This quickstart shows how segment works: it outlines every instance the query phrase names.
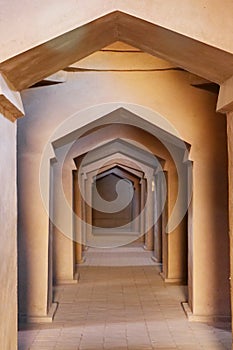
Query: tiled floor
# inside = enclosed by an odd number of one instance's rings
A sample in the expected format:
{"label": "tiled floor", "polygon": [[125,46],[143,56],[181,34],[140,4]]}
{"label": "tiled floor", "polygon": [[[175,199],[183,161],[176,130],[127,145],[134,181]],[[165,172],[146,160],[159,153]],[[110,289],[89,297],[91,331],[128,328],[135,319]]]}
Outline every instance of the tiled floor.
{"label": "tiled floor", "polygon": [[212,350],[231,349],[231,332],[223,325],[212,325],[188,322],[181,307],[180,303],[185,300],[185,288],[178,286],[166,286],[159,275],[159,267],[151,259],[151,254],[138,247],[130,247],[107,250],[99,250],[89,249],[86,253],[86,262],[80,268],[80,284],[56,287],[55,299],[60,303],[53,323],[49,325],[37,325],[31,326],[19,332],[19,350],[53,349],[60,350],[124,350],[180,349],[191,350],[207,349]]}

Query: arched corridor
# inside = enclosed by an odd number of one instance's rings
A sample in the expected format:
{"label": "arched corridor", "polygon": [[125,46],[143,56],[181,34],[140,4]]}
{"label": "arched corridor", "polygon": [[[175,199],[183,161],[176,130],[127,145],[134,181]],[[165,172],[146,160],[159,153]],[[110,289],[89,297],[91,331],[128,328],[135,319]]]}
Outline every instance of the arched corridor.
{"label": "arched corridor", "polygon": [[[24,238],[35,254],[24,248],[26,242],[19,240],[19,259],[23,268],[19,268],[19,310],[20,322],[48,322],[65,315],[59,314],[60,302],[58,307],[53,293],[57,286],[71,284],[76,291],[81,286],[82,274],[81,279],[74,263],[83,264],[89,253],[88,247],[107,248],[123,247],[135,241],[152,253],[155,262],[161,263],[158,279],[163,279],[165,283],[176,283],[187,285],[187,293],[183,310],[180,303],[177,304],[184,319],[186,313],[190,320],[210,322],[228,320],[226,298],[223,298],[224,282],[227,294],[227,287],[222,271],[212,275],[211,281],[204,279],[205,273],[210,273],[212,264],[206,264],[206,254],[215,256],[217,248],[209,243],[214,231],[212,227],[213,219],[208,220],[209,215],[219,209],[207,200],[207,193],[215,193],[217,177],[224,173],[224,156],[219,160],[217,148],[215,157],[208,158],[209,152],[213,152],[212,143],[208,144],[202,134],[202,124],[197,124],[195,128],[185,128],[181,136],[172,123],[179,125],[175,116],[170,112],[173,119],[169,121],[162,116],[146,107],[130,103],[107,103],[75,112],[68,118],[62,115],[58,122],[57,114],[50,114],[50,121],[48,125],[45,110],[46,104],[50,110],[50,102],[45,103],[45,99],[49,97],[49,90],[42,88],[28,90],[29,95],[40,92],[43,103],[43,109],[40,118],[40,138],[31,137],[38,134],[38,125],[36,121],[23,119],[18,123],[19,133],[18,141],[19,225],[20,238]],[[198,239],[200,224],[212,228],[211,237],[204,236],[205,245]],[[212,168],[216,163],[216,158],[222,165],[213,178],[213,182],[206,182]],[[76,75],[71,77],[69,94],[64,90],[64,102],[75,91]],[[209,298],[207,289],[221,295],[216,283],[220,278],[222,287],[221,296]],[[218,126],[212,123],[211,136],[214,141]],[[32,116],[40,111],[29,103]],[[35,224],[40,235],[36,236],[30,233]],[[224,223],[224,211],[220,216],[223,221],[215,220],[215,224]],[[225,204],[224,190],[218,200]],[[205,199],[206,211],[199,205]],[[198,137],[202,145],[202,152],[199,151]],[[136,96],[137,92],[130,89],[131,96]],[[198,109],[200,107],[199,96],[196,96]],[[43,258],[44,263],[38,266],[38,260]],[[151,93],[150,99],[153,100],[153,90],[146,89]],[[202,257],[205,264],[198,268]],[[200,289],[198,281],[202,281],[203,288]],[[209,125],[208,111],[205,122]],[[108,88],[103,98],[107,100]],[[31,207],[30,195],[34,199]],[[170,85],[171,77],[166,81]],[[26,190],[29,196],[23,196]],[[37,275],[31,273],[37,269]],[[151,81],[147,75],[146,82]],[[174,104],[170,104],[171,112]],[[222,239],[223,245],[228,243]],[[206,112],[204,103],[202,109]],[[48,216],[51,222],[48,226]],[[199,119],[203,121],[201,114]],[[198,248],[198,254],[194,253]]]}
{"label": "arched corridor", "polygon": [[[218,325],[190,324],[185,313],[191,318],[190,305],[192,305],[193,279],[186,275],[191,269],[193,262],[190,258],[190,252],[193,248],[189,241],[193,235],[190,227],[193,213],[190,206],[188,216],[186,212],[190,202],[188,184],[192,179],[192,165],[187,157],[192,147],[168,133],[153,126],[124,109],[118,109],[107,115],[107,125],[102,117],[98,122],[98,128],[92,122],[78,138],[79,129],[73,128],[52,142],[56,159],[50,162],[50,215],[53,219],[53,224],[49,231],[52,238],[51,282],[49,292],[53,321],[51,330],[46,326],[35,327],[28,339],[32,349],[48,345],[55,348],[98,349],[116,349],[197,348],[207,349],[211,346],[229,350],[231,339],[227,324],[220,326],[224,328],[222,332],[218,330]],[[179,204],[180,215],[173,231],[168,232],[168,222],[179,200],[179,190],[184,208]],[[27,341],[27,330],[20,332],[21,345]],[[132,124],[124,123],[122,117],[125,113],[132,118]],[[75,216],[67,210],[67,202],[74,210]],[[126,181],[121,192],[119,185],[122,181]],[[203,339],[197,336],[198,331],[204,333]],[[178,182],[179,170],[183,176]],[[200,322],[206,316],[198,315]],[[186,259],[189,251],[189,263]],[[72,227],[74,231],[66,231]],[[73,265],[74,260],[78,265]],[[41,291],[43,286],[40,282]]]}
{"label": "arched corridor", "polygon": [[230,349],[229,326],[232,320],[233,213],[233,126],[233,47],[231,37],[233,4],[207,0],[176,0],[166,3],[161,0],[95,0],[91,2],[52,0],[48,3],[10,0],[0,11],[1,46],[0,55],[0,204],[0,322],[0,350],[17,350],[17,328],[19,328],[19,346],[21,350],[46,349],[133,349],[212,349]]}

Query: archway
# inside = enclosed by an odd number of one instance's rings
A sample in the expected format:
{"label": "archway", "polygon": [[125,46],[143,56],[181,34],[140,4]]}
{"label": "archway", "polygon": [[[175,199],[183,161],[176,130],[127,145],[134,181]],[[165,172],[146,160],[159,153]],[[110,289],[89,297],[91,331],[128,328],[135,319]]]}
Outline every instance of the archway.
{"label": "archway", "polygon": [[[66,249],[66,243],[64,242],[61,244],[59,249],[62,251],[67,252],[67,248],[69,249],[70,253],[72,250],[72,244],[70,245],[67,240],[65,240],[70,246],[70,248],[67,247]],[[79,153],[81,153],[82,152],[80,146],[81,145],[83,144],[84,145],[82,142],[82,138],[80,139],[81,143],[76,146],[79,146]],[[175,278],[177,278],[177,276],[176,275],[172,275],[172,273],[171,272],[169,279],[170,277],[171,281]],[[68,165],[68,166],[67,171],[68,169],[69,173],[73,166],[70,168],[70,165]],[[72,265],[70,265],[71,267],[70,273],[71,272],[70,276],[72,276],[73,272],[72,271]],[[90,142],[89,147],[93,148],[92,143],[91,144]],[[135,123],[136,120],[133,118],[132,122]],[[65,211],[60,209],[60,212],[63,213]],[[55,186],[55,192],[57,196],[57,191]],[[173,268],[172,265],[168,268],[171,269]],[[116,130],[116,126],[115,126],[112,128]],[[60,145],[59,141],[58,143],[57,142],[58,146]],[[71,198],[71,195],[68,195],[69,198]],[[71,154],[73,152],[71,147]],[[84,148],[86,153],[87,149]],[[63,169],[65,173],[66,173],[66,170]],[[69,185],[70,183],[70,179],[68,183]],[[64,283],[65,281],[65,277],[63,281]],[[150,129],[151,131],[151,127],[150,125]],[[61,157],[61,153],[59,153],[60,155]],[[60,158],[60,162],[62,162],[61,160]],[[68,192],[70,191],[68,188]],[[142,131],[141,129],[140,134]],[[71,260],[69,261],[72,261],[72,257]],[[75,135],[72,136],[75,137]],[[66,149],[67,148],[63,149],[66,150]],[[167,153],[164,151],[163,151],[163,152]],[[180,157],[183,158],[183,157],[184,156]],[[69,164],[69,162],[68,160],[68,164]],[[68,186],[69,188],[71,187],[69,186]],[[58,200],[54,201],[57,202],[57,201]],[[70,227],[70,225],[67,226]],[[66,255],[68,254],[66,253],[65,253]],[[118,119],[119,121],[119,116]],[[101,133],[101,128],[100,131]],[[161,135],[161,130],[160,133]],[[161,155],[161,150],[160,153]],[[177,273],[176,271],[175,274]],[[167,280],[168,282],[168,277]],[[65,166],[64,168],[66,168]],[[67,176],[66,174],[65,176]],[[127,125],[126,126],[127,128]],[[65,153],[66,155],[66,152]],[[182,165],[182,162],[181,163]],[[180,280],[180,277],[179,278]],[[68,281],[68,278],[67,279]]]}
{"label": "archway", "polygon": [[[223,79],[221,82],[226,79],[230,77],[230,75],[232,75],[231,67],[232,67],[231,61],[232,61],[230,56],[226,55],[229,59],[229,63],[230,64],[226,65],[227,67],[226,71],[225,69],[220,63],[220,69],[218,75],[217,73],[216,81],[221,81],[217,79]],[[206,67],[203,69],[206,70],[209,72],[207,67],[211,60],[211,55],[206,54],[208,59],[209,57],[210,61],[206,62],[207,63],[206,66],[205,65],[201,65]],[[225,61],[223,56],[219,57],[218,54],[223,55],[219,52],[217,52],[213,50],[212,49],[212,53],[216,53],[220,60]],[[212,252],[216,250],[216,248],[212,247],[211,246],[211,250]],[[125,22],[123,21],[124,22],[119,22],[120,25],[124,26]],[[213,77],[213,69],[210,76]],[[228,269],[226,269],[226,276],[228,272]],[[126,23],[129,19],[125,18]],[[225,232],[225,227],[224,225],[223,232]],[[197,294],[197,300],[199,297],[198,292]],[[213,65],[211,65],[211,68],[210,71],[213,67]],[[187,58],[185,58],[185,61],[187,61]],[[149,42],[149,47],[151,46]],[[206,48],[206,46],[202,47],[205,48]],[[226,290],[226,287],[224,283],[225,288]],[[217,297],[216,300],[219,300]],[[203,75],[206,73],[202,73]],[[195,212],[195,208],[194,206],[194,210]],[[126,26],[127,28],[125,29],[129,28]],[[183,43],[185,42],[183,41],[182,41]],[[55,47],[57,47],[56,44]],[[202,51],[200,50],[199,50],[200,52]],[[215,61],[214,59],[213,62]],[[213,194],[212,191],[211,193]],[[190,143],[192,143],[191,141]],[[197,309],[196,311],[198,311]],[[127,31],[126,32],[127,34]],[[203,61],[202,62],[203,64]],[[17,63],[16,64],[17,66]],[[215,72],[216,74],[216,71]],[[207,78],[207,75],[206,76]],[[216,239],[217,241],[217,238]],[[225,243],[225,240],[224,241]],[[220,303],[221,305],[221,302]]]}
{"label": "archway", "polygon": [[[139,203],[138,196],[140,199],[139,183],[139,179],[131,174],[127,171],[122,170],[118,167],[114,167],[107,171],[101,172],[95,177],[92,195],[93,200],[92,219],[92,226],[95,226],[100,229],[105,227],[111,230],[120,226],[128,225],[131,232],[134,229],[139,231],[139,225],[136,225],[136,227],[131,227],[130,224],[139,214]],[[112,213],[104,213],[101,209],[103,208],[99,205],[98,196],[102,197],[106,201],[111,202],[115,200],[117,196],[116,187],[119,181],[123,181],[123,186],[125,193],[124,192],[125,197],[124,202],[129,204],[125,208],[120,211]]]}
{"label": "archway", "polygon": [[[114,103],[112,104],[105,104],[94,108],[88,109],[81,113],[76,114],[68,120],[68,122],[64,129],[57,129],[55,135],[52,136],[48,144],[50,146],[45,151],[49,159],[55,155],[51,152],[51,144],[53,145],[56,155],[62,158],[70,144],[78,137],[83,134],[88,133],[90,129],[99,127],[102,123],[114,123],[119,124],[120,122],[129,124],[133,124],[139,128],[147,130],[156,135],[166,143],[168,148],[172,145],[180,145],[179,139],[170,133],[168,137],[168,130],[176,134],[174,130],[172,131],[171,125],[167,121],[160,117],[151,110],[130,104]],[[199,127],[191,130],[187,128],[184,131],[185,138],[189,140],[191,145],[194,142],[197,135],[201,136]],[[201,161],[198,157],[198,152],[195,154],[192,147],[192,159],[194,159],[196,165],[195,170],[199,169],[198,171],[202,170]],[[196,188],[198,194],[200,189],[201,195],[206,191],[201,182],[197,172],[195,175],[195,183],[199,182],[199,184]],[[182,163],[185,156],[187,156],[187,149],[182,142],[181,144],[182,154],[178,155],[178,159],[182,159]],[[47,160],[45,160],[46,170],[43,180],[46,189],[49,172],[47,166]],[[195,197],[196,203],[195,216],[196,220],[198,213],[202,215],[198,210],[197,202],[200,200],[200,192],[199,195]],[[196,302],[192,304],[198,308],[202,306],[200,302],[203,295],[199,295],[200,299],[196,298]],[[55,121],[50,119],[50,130],[54,129],[52,125]],[[72,268],[72,263],[71,261],[70,279],[73,279]],[[214,136],[215,124],[211,124]],[[198,240],[198,229],[195,235],[195,240]],[[175,115],[173,121],[179,124],[180,120],[178,123]],[[45,139],[48,140],[48,131],[47,129]],[[83,143],[83,148],[82,152],[85,152],[85,148]],[[75,164],[70,164],[70,170]],[[48,200],[47,194],[44,201]],[[200,294],[200,291],[195,291],[195,293]],[[42,138],[40,142],[44,142],[42,134]],[[159,128],[158,125],[161,125],[163,129]],[[206,286],[207,290],[210,286],[210,285]],[[170,114],[172,120],[173,116],[174,115]],[[138,117],[138,115],[142,116],[144,118]],[[214,246],[212,251],[214,254]],[[205,213],[209,212],[210,208]],[[46,216],[45,218],[45,225],[46,223]]]}

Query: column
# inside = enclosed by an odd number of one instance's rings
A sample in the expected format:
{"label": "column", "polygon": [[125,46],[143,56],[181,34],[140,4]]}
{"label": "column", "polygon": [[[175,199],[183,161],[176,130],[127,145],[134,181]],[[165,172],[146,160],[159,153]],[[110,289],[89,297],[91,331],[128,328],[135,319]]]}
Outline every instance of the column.
{"label": "column", "polygon": [[82,224],[81,222],[82,230],[82,249],[84,252],[87,248],[86,243],[86,201],[85,203],[86,193],[85,183],[87,176],[86,178],[86,174],[82,173],[81,176],[81,210]]}
{"label": "column", "polygon": [[147,176],[147,191],[146,210],[146,228],[145,243],[145,247],[143,247],[147,250],[153,250],[154,244],[154,239],[153,224],[154,214],[153,216],[154,206],[153,199],[152,182],[153,178],[151,174],[148,178]]}
{"label": "column", "polygon": [[[230,248],[230,274],[229,278],[231,290],[231,304],[232,316],[233,314],[233,112],[227,114],[227,125],[228,147],[228,190],[229,222],[229,228]],[[232,324],[232,328],[233,330],[233,326]]]}
{"label": "column", "polygon": [[134,224],[134,228],[133,228],[135,232],[139,233],[140,231],[140,196],[141,198],[140,190],[140,186],[139,181],[135,181],[134,186],[134,196],[133,200],[134,210],[133,216]]}
{"label": "column", "polygon": [[140,229],[141,235],[144,235],[145,233],[145,213],[144,206],[145,208],[146,191],[146,181],[143,177],[140,182],[141,188],[141,207],[140,224]]}
{"label": "column", "polygon": [[73,224],[73,212],[72,199],[73,193],[72,168],[65,164],[61,169],[60,163],[54,163],[54,213],[53,217],[54,225],[54,277],[57,284],[72,283],[77,283],[77,281],[74,277],[75,272],[74,259]]}
{"label": "column", "polygon": [[92,237],[92,192],[93,178],[91,175],[87,175],[87,179],[85,181],[85,196],[86,202],[85,206],[86,220],[86,243],[88,247],[90,243],[91,245]]}
{"label": "column", "polygon": [[[227,124],[227,136],[228,158],[228,212],[229,228],[230,260],[229,282],[230,284],[231,306],[231,316],[233,313],[233,189],[233,129],[233,76],[221,84],[218,99],[217,107],[217,111],[221,113],[226,114]],[[233,329],[233,321],[232,323],[232,331]],[[232,315],[230,319],[232,320]]]}
{"label": "column", "polygon": [[162,263],[162,203],[163,198],[162,195],[162,190],[161,172],[160,172],[155,175],[155,179],[154,202],[155,219],[154,232],[154,260],[159,263]]}
{"label": "column", "polygon": [[75,244],[75,260],[76,264],[80,264],[84,261],[83,257],[82,244],[82,201],[80,189],[80,185],[78,181],[78,171],[76,170],[74,171],[73,172],[73,186],[74,196],[73,200],[74,216],[74,224]]}
{"label": "column", "polygon": [[[42,202],[41,195],[41,189],[39,185],[39,177],[41,152],[27,152],[24,148],[23,140],[19,141],[18,154],[18,206],[19,210],[18,215],[19,257],[19,291],[20,307],[19,312],[21,321],[34,322],[51,322],[55,308],[52,308],[48,313],[49,275],[49,217]],[[49,187],[49,175],[48,177],[46,183]],[[24,128],[24,123],[21,123],[20,128]]]}
{"label": "column", "polygon": [[[167,166],[167,171],[166,175],[167,181],[167,188],[162,189],[164,197],[167,190],[167,203],[163,212],[162,219],[162,244],[163,248],[162,257],[162,276],[166,283],[186,283],[187,277],[187,240],[188,236],[187,227],[187,214],[184,217],[177,215],[177,223],[172,232],[168,226],[175,206],[177,202],[177,198],[179,186],[177,170],[173,163],[169,163]],[[182,184],[183,189],[182,190],[183,194],[182,198],[183,202],[187,201],[186,194],[187,181]],[[178,208],[182,211],[181,204]],[[186,166],[184,164],[184,172]]]}

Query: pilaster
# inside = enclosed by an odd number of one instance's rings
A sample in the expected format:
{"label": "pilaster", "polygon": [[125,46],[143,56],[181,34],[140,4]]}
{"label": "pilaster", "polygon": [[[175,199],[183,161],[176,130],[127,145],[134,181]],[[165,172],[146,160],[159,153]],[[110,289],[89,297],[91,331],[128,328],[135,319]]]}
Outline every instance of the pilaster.
{"label": "pilaster", "polygon": [[153,192],[152,185],[153,177],[152,175],[148,175],[147,180],[147,190],[146,209],[146,226],[145,245],[144,249],[152,251],[154,247],[154,239],[153,222],[154,216],[153,212],[154,208],[153,197]]}
{"label": "pilaster", "polygon": [[83,257],[82,244],[82,201],[80,189],[80,185],[78,181],[78,171],[74,169],[73,174],[73,187],[74,195],[73,200],[74,220],[74,230],[75,250],[75,263],[78,264],[82,263],[84,261]]}
{"label": "pilaster", "polygon": [[231,303],[232,315],[233,313],[233,275],[232,277],[233,271],[233,190],[232,192],[233,186],[233,76],[227,80],[222,84],[221,84],[218,98],[217,109],[218,112],[226,114],[227,126],[227,136],[228,158],[228,206],[229,228],[230,252],[230,273],[229,280],[231,292]]}

